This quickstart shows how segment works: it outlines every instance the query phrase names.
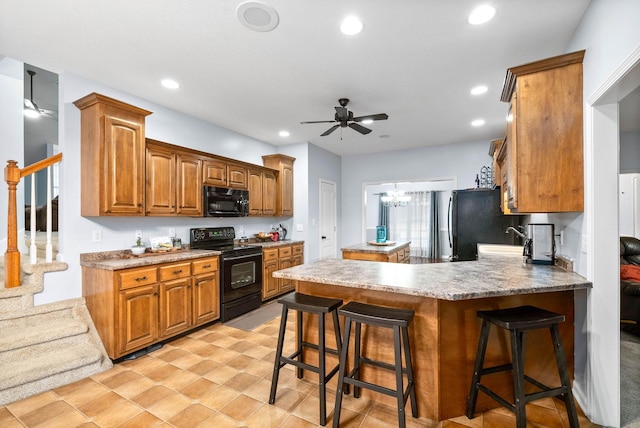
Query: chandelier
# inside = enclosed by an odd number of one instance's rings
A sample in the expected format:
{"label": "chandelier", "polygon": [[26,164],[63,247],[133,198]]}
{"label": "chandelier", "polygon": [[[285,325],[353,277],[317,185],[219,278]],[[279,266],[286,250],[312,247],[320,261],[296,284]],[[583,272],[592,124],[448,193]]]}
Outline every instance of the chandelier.
{"label": "chandelier", "polygon": [[404,191],[392,190],[394,191],[388,191],[381,196],[381,200],[385,207],[406,207],[411,199],[411,196],[407,195]]}

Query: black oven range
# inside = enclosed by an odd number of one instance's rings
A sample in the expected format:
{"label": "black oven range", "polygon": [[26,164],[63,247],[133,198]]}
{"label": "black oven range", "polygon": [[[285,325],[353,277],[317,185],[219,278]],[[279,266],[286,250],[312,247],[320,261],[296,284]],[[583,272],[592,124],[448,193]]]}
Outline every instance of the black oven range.
{"label": "black oven range", "polygon": [[221,252],[220,261],[220,282],[221,322],[225,322],[260,307],[262,299],[262,250],[261,246],[243,245],[235,245],[235,232],[233,227],[190,228],[190,249],[199,249],[216,250]]}

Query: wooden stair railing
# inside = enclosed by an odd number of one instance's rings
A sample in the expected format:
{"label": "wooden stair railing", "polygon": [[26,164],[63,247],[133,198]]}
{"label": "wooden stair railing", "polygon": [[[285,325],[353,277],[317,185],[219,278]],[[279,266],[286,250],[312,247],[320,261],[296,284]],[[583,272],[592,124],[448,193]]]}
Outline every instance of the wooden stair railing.
{"label": "wooden stair railing", "polygon": [[[20,286],[20,253],[17,244],[17,209],[16,192],[18,184],[23,177],[33,174],[45,168],[48,168],[62,160],[62,152],[41,161],[35,163],[22,169],[18,168],[16,161],[8,160],[4,171],[5,179],[8,185],[8,201],[7,246],[4,258],[5,264],[5,287],[11,288]],[[51,262],[51,223],[50,172],[48,169],[47,190],[48,205],[47,212],[47,261]],[[32,199],[31,222],[32,244],[30,252],[31,254],[31,262],[35,264],[35,243],[34,239],[35,233],[35,205],[33,201],[35,200],[35,177],[32,177]]]}

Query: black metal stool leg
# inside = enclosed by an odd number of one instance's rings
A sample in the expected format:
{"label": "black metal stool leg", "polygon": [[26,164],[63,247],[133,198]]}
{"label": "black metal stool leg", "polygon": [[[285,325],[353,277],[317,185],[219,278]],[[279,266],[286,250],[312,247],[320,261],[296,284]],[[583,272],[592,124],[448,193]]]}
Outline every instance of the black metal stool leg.
{"label": "black metal stool leg", "polygon": [[513,369],[516,424],[517,428],[526,428],[526,403],[524,385],[524,362],[523,347],[524,333],[519,330],[515,329],[511,331],[511,344]]}
{"label": "black metal stool leg", "polygon": [[[351,329],[351,319],[345,316],[344,337],[341,346],[340,358],[339,363],[338,382],[336,395],[336,399],[333,416],[333,428],[338,428],[339,426],[342,399],[343,395],[344,381],[347,363],[347,358]],[[355,385],[354,387],[354,395],[355,393]]]}
{"label": "black metal stool leg", "polygon": [[[336,345],[338,360],[341,356],[342,344],[342,339],[340,329],[339,317],[338,316],[337,311],[333,311],[332,314],[333,320],[334,330],[337,346]],[[348,384],[343,387],[344,394],[349,394],[350,389]]]}
{"label": "black metal stool leg", "polygon": [[323,350],[318,354],[319,362],[318,384],[319,388],[320,412],[320,425],[324,426],[326,422],[326,358],[324,350],[325,348],[325,323],[324,314],[318,314],[318,336],[319,350]]}
{"label": "black metal stool leg", "polygon": [[487,321],[483,320],[477,348],[476,357],[469,395],[467,401],[466,416],[470,419],[474,419],[475,410],[478,394],[478,386],[481,379],[482,371],[491,324]]}
{"label": "black metal stool leg", "polygon": [[[356,321],[355,324],[355,330],[354,353],[354,367],[353,369],[354,379],[360,379],[361,352],[361,323]],[[354,389],[354,398],[359,398],[360,394],[360,389],[357,385],[353,385]]]}
{"label": "black metal stool leg", "polygon": [[572,428],[579,428],[578,416],[572,391],[564,349],[559,332],[558,324],[553,324],[550,329],[553,342],[558,370],[562,384],[567,389],[563,397],[567,410],[570,426]]}
{"label": "black metal stool leg", "polygon": [[398,426],[401,428],[406,428],[406,419],[405,415],[403,394],[404,390],[403,383],[402,360],[400,333],[400,326],[394,326],[393,329],[394,342],[395,364],[396,388],[396,393],[398,416]]}
{"label": "black metal stool leg", "polygon": [[[302,329],[303,322],[303,318],[304,314],[300,311],[297,311],[297,350],[296,348],[298,361],[304,362],[303,351],[303,344],[302,335],[303,327]],[[296,372],[299,379],[303,378],[303,368],[300,366],[298,366]]]}
{"label": "black metal stool leg", "polygon": [[407,374],[409,392],[409,396],[411,401],[412,416],[416,418],[418,417],[417,403],[413,373],[413,369],[410,346],[409,338],[408,333],[408,329],[404,327],[401,329],[405,355],[405,362]]}
{"label": "black metal stool leg", "polygon": [[275,358],[269,401],[269,404],[274,404],[275,400],[280,368],[284,365],[281,364],[281,359],[286,328],[288,309],[285,305],[283,305],[278,340]]}

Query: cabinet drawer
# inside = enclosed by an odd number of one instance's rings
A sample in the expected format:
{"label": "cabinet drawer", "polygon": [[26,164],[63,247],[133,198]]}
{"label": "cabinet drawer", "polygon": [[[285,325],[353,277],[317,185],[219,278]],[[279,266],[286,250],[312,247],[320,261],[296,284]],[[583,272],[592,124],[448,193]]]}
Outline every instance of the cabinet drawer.
{"label": "cabinet drawer", "polygon": [[192,276],[191,275],[190,267],[191,263],[186,261],[185,263],[178,263],[160,267],[159,269],[160,281],[164,281],[181,278]]}
{"label": "cabinet drawer", "polygon": [[157,282],[157,269],[153,266],[148,268],[142,268],[123,271],[117,273],[119,288],[124,289],[145,285],[153,284]]}
{"label": "cabinet drawer", "polygon": [[283,258],[290,257],[292,253],[291,245],[286,247],[282,247],[278,249],[279,257],[279,258]]}
{"label": "cabinet drawer", "polygon": [[275,249],[264,249],[263,252],[263,262],[265,262],[271,260],[276,260],[278,257],[278,249],[273,248]]}
{"label": "cabinet drawer", "polygon": [[218,270],[218,257],[212,257],[210,258],[206,258],[198,260],[192,262],[193,274],[194,275],[216,271]]}
{"label": "cabinet drawer", "polygon": [[302,255],[303,253],[303,245],[295,245],[293,246],[292,247],[292,254],[295,256]]}

